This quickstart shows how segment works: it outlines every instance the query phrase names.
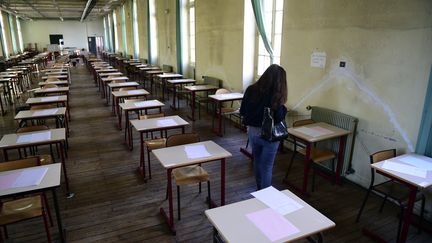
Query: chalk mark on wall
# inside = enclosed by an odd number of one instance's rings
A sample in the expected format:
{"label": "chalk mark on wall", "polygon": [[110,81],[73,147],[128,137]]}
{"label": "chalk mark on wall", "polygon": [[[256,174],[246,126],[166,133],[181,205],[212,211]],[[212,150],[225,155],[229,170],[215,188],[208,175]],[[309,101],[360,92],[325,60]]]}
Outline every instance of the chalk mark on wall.
{"label": "chalk mark on wall", "polygon": [[378,106],[382,108],[389,119],[390,122],[400,134],[407,146],[409,152],[414,152],[414,147],[407,134],[401,127],[389,105],[383,101],[369,88],[365,85],[361,78],[348,68],[341,68],[337,67],[332,70],[314,87],[304,96],[300,100],[297,104],[293,106],[292,110],[295,110],[308,99],[324,87],[325,87],[333,81],[340,77],[344,77],[353,82],[357,87],[359,89],[374,101]]}

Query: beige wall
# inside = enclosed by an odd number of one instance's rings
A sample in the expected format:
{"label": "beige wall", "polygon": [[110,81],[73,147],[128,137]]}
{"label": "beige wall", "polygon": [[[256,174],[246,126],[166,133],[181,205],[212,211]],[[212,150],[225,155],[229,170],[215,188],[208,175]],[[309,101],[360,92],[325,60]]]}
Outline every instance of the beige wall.
{"label": "beige wall", "polygon": [[148,17],[147,0],[137,0],[138,25],[139,46],[139,50],[140,58],[148,59]]}
{"label": "beige wall", "polygon": [[[293,110],[294,116],[298,119],[307,114],[305,107],[309,105],[325,106],[360,118],[354,153],[353,164],[356,171],[350,178],[365,186],[369,183],[370,173],[368,155],[382,149],[397,148],[400,153],[413,151],[416,143],[429,72],[432,62],[432,30],[431,1],[408,1],[404,0],[368,1],[358,0],[354,1],[336,0],[327,1],[309,0],[305,1],[285,1],[282,55],[281,65],[287,69],[289,88],[288,107]],[[322,51],[327,53],[327,63],[325,69],[310,67],[310,56],[313,51]],[[342,59],[347,62],[347,68],[339,68],[339,63]]]}
{"label": "beige wall", "polygon": [[224,87],[238,91],[242,91],[243,43],[243,22],[244,2],[237,0],[225,0],[203,1],[198,0],[196,3],[196,79],[200,80],[203,75],[216,77],[222,80]]}
{"label": "beige wall", "polygon": [[168,0],[164,1],[156,1],[157,26],[158,40],[158,63],[160,66],[164,65],[170,65],[173,67],[174,71],[178,71],[177,65],[176,28],[176,0]]}

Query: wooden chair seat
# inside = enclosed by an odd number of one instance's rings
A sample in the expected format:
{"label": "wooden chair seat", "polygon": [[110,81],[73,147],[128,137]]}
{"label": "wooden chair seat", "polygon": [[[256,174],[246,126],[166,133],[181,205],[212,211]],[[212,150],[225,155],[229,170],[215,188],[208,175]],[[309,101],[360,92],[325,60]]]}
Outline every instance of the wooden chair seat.
{"label": "wooden chair seat", "polygon": [[175,178],[176,185],[181,186],[181,185],[194,184],[209,181],[209,175],[207,171],[205,170],[200,166],[194,165],[195,166],[190,166],[178,168],[179,169],[174,169],[172,173],[174,180]]}
{"label": "wooden chair seat", "polygon": [[158,138],[156,139],[148,140],[144,142],[148,150],[151,151],[155,149],[164,148],[166,145],[166,138]]}
{"label": "wooden chair seat", "polygon": [[[334,159],[336,156],[333,152],[326,150],[321,150],[317,148],[311,148],[311,152],[310,156],[311,160],[315,163],[319,163],[325,161]],[[300,150],[296,151],[304,156],[306,155],[306,148],[301,148],[303,149],[298,149]]]}
{"label": "wooden chair seat", "polygon": [[6,225],[21,221],[30,218],[42,216],[43,212],[42,209],[41,196],[31,196],[33,197],[28,197],[6,202],[3,203],[0,214],[0,225]]}

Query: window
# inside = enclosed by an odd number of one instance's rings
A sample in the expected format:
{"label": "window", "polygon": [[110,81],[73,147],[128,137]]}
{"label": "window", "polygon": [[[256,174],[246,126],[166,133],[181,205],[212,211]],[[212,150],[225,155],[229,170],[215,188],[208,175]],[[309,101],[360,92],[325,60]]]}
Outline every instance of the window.
{"label": "window", "polygon": [[10,14],[8,14],[8,19],[10,31],[12,43],[13,52],[14,54],[18,53],[17,41],[15,40],[17,39],[15,35],[15,30],[13,22],[13,16]]}
{"label": "window", "polygon": [[188,23],[189,49],[188,47],[189,53],[189,62],[191,66],[195,66],[195,0],[189,0],[188,7]]}
{"label": "window", "polygon": [[22,36],[20,20],[17,16],[16,18],[17,29],[18,35],[18,43],[20,51],[21,52],[25,51],[24,50],[24,48]]}
{"label": "window", "polygon": [[104,46],[109,49],[108,40],[109,36],[108,38],[108,32],[107,25],[106,20],[107,22],[107,17],[103,17],[103,21],[104,33]]}
{"label": "window", "polygon": [[117,21],[117,17],[115,12],[113,12],[113,18],[114,34],[114,43],[113,50],[115,53],[118,49],[119,44],[118,41],[118,34]]}
{"label": "window", "polygon": [[266,69],[270,64],[280,64],[281,43],[282,37],[283,11],[284,0],[267,0],[263,2],[264,24],[266,32],[273,50],[273,61],[269,54],[266,50],[263,42],[261,37],[259,37],[258,46],[257,71],[257,76],[261,75]]}
{"label": "window", "polygon": [[113,41],[114,38],[113,33],[112,19],[111,15],[108,15],[108,40],[109,48],[110,52],[114,52]]}
{"label": "window", "polygon": [[6,35],[4,25],[3,17],[3,13],[4,12],[0,11],[0,16],[1,32],[2,41],[3,49],[3,53],[5,58],[9,57],[8,46],[8,44],[6,40]]}
{"label": "window", "polygon": [[133,30],[134,52],[134,56],[135,58],[139,58],[139,41],[138,24],[137,5],[137,0],[133,0],[132,12],[133,16]]}
{"label": "window", "polygon": [[150,55],[149,60],[151,64],[157,63],[157,55],[158,51],[157,38],[157,25],[156,20],[157,20],[155,4],[155,0],[149,0],[149,9],[148,7],[149,13],[148,15],[149,19],[149,41],[149,53]]}

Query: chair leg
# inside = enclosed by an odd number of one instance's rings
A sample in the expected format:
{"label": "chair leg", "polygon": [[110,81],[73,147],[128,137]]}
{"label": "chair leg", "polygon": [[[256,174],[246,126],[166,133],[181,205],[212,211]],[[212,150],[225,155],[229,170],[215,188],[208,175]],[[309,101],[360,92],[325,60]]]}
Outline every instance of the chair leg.
{"label": "chair leg", "polygon": [[210,182],[208,179],[207,184],[208,196],[207,201],[209,209],[211,208],[211,191]]}
{"label": "chair leg", "polygon": [[202,190],[201,189],[201,182],[199,182],[199,192],[200,194]]}
{"label": "chair leg", "polygon": [[10,238],[8,237],[8,233],[7,226],[5,225],[3,225],[3,229],[5,237],[5,239],[6,239]]}
{"label": "chair leg", "polygon": [[355,220],[356,224],[359,220],[365,205],[369,195],[371,191],[371,187],[370,186],[363,201],[360,209],[356,218],[356,222]]}
{"label": "chair leg", "polygon": [[147,153],[148,167],[149,175],[149,179],[151,179],[151,175],[150,160],[150,152],[151,152],[147,146]]}
{"label": "chair leg", "polygon": [[287,179],[290,172],[291,168],[293,164],[296,153],[296,145],[294,145],[294,148],[293,153],[291,157],[289,165],[285,174],[285,179]]}
{"label": "chair leg", "polygon": [[177,184],[177,204],[178,214],[178,218],[179,222],[181,220],[180,205],[180,188]]}
{"label": "chair leg", "polygon": [[45,193],[42,193],[42,196],[43,204],[46,209],[47,214],[49,218],[50,225],[51,227],[53,226],[53,222],[51,214],[49,207],[48,201]]}
{"label": "chair leg", "polygon": [[312,170],[312,180],[311,191],[314,192],[315,190],[315,184],[316,172],[314,166],[311,167],[313,167]]}
{"label": "chair leg", "polygon": [[424,216],[425,201],[425,197],[423,194],[421,205],[420,218],[419,222],[418,233],[421,233],[422,229],[422,227]]}
{"label": "chair leg", "polygon": [[384,197],[384,198],[381,204],[379,211],[381,213],[383,210],[385,203],[387,199],[387,195],[385,196]]}

